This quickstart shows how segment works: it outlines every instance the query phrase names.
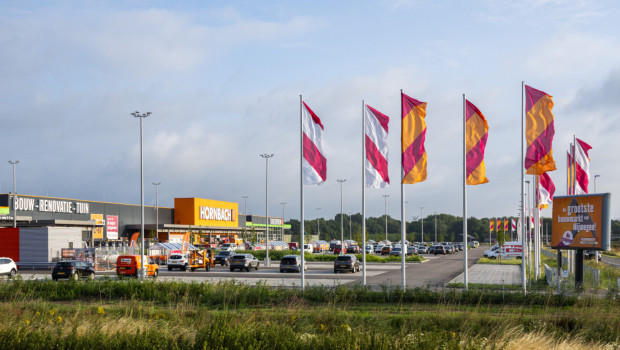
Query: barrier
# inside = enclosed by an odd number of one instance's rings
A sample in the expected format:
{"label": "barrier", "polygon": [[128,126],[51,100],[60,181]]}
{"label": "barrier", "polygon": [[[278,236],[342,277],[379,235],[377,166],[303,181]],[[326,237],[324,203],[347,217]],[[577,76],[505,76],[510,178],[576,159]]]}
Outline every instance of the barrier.
{"label": "barrier", "polygon": [[551,287],[555,286],[554,282],[556,279],[556,273],[555,269],[551,268],[546,264],[544,264],[545,277],[546,277],[547,282]]}

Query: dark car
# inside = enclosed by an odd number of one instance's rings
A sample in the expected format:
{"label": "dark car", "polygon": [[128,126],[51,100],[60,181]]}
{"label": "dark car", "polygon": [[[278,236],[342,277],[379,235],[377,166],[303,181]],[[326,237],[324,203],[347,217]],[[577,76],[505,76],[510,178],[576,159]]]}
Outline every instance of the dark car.
{"label": "dark car", "polygon": [[358,259],[357,259],[355,255],[339,255],[336,259],[334,263],[334,273],[342,271],[350,271],[353,273],[360,270],[360,263]]}
{"label": "dark car", "polygon": [[214,260],[214,264],[219,264],[222,266],[227,266],[229,265],[230,257],[234,255],[236,253],[232,251],[220,251],[215,255]]}
{"label": "dark car", "polygon": [[463,251],[464,249],[463,243],[457,243],[456,245],[456,249],[460,250],[458,251]]}
{"label": "dark car", "polygon": [[70,260],[72,261],[63,261],[57,262],[52,271],[52,279],[55,281],[62,278],[77,280],[80,278],[88,278],[89,280],[93,280],[95,276],[95,271],[91,264],[83,261]]}
{"label": "dark car", "polygon": [[334,255],[335,254],[340,254],[344,253],[343,248],[344,247],[340,244],[336,244],[333,250]]}
{"label": "dark car", "polygon": [[352,245],[346,248],[346,253],[349,253],[356,254],[360,253],[360,249],[359,246],[355,245]]}
{"label": "dark car", "polygon": [[434,251],[436,246],[434,245],[430,247],[429,247],[427,251],[428,254],[434,254]]}
{"label": "dark car", "polygon": [[253,268],[258,271],[259,265],[259,260],[251,254],[236,254],[231,257],[229,262],[230,264],[230,270],[231,272],[236,269],[249,271]]}
{"label": "dark car", "polygon": [[448,252],[446,246],[442,245],[437,245],[432,247],[433,249],[433,253],[434,255],[441,254],[446,255]]}
{"label": "dark car", "polygon": [[600,251],[592,250],[585,250],[584,253],[584,259],[594,259],[597,254],[598,256],[599,261],[602,257],[602,255]]}
{"label": "dark car", "polygon": [[[280,271],[281,273],[287,271],[301,272],[301,257],[298,255],[287,255],[282,258],[280,262]],[[307,263],[305,263],[304,266],[304,271],[308,270],[307,269]]]}

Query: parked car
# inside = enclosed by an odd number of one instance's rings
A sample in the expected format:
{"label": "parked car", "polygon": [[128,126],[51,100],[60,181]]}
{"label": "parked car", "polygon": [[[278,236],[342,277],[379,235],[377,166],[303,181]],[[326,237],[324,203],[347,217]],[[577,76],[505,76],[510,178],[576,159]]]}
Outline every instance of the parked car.
{"label": "parked car", "polygon": [[381,250],[381,255],[388,255],[391,251],[392,249],[390,245],[384,245]]}
{"label": "parked car", "polygon": [[170,255],[168,259],[168,266],[167,264],[168,271],[172,271],[174,269],[178,269],[182,271],[185,271],[189,269],[189,257],[187,253],[185,254],[175,253]]}
{"label": "parked car", "polygon": [[1,259],[0,257],[0,275],[7,275],[12,278],[16,276],[17,272],[17,267],[14,261],[10,258],[6,257],[2,257]]}
{"label": "parked car", "polygon": [[[125,276],[138,277],[139,271],[142,267],[143,264],[141,262],[140,255],[122,255],[117,257],[117,265],[116,272],[118,277]],[[143,261],[145,269],[146,275],[156,278],[158,275],[159,266],[153,262],[149,260],[147,256],[145,256]]]}
{"label": "parked car", "polygon": [[336,258],[334,265],[334,273],[342,271],[350,271],[353,273],[360,270],[360,263],[358,259],[357,259],[355,255],[341,255]]}
{"label": "parked car", "polygon": [[214,258],[214,264],[219,264],[222,266],[228,266],[229,264],[230,257],[236,254],[232,251],[219,251]]}
{"label": "parked car", "polygon": [[374,250],[372,245],[369,244],[365,246],[366,254],[372,254]]}
{"label": "parked car", "polygon": [[238,248],[236,243],[224,243],[223,245],[222,243],[221,250],[224,251],[236,251]]}
{"label": "parked car", "polygon": [[235,254],[230,259],[230,270],[231,272],[236,269],[249,271],[253,268],[258,271],[259,265],[259,260],[251,254]]}
{"label": "parked car", "polygon": [[[301,272],[301,257],[298,255],[287,255],[283,257],[282,258],[280,262],[280,271],[281,273],[287,271]],[[304,271],[307,271],[307,263],[305,263],[304,266]]]}
{"label": "parked car", "polygon": [[433,249],[433,253],[434,255],[441,254],[445,255],[449,252],[448,251],[446,247],[447,246],[441,245],[436,245],[432,247]]}
{"label": "parked car", "polygon": [[502,246],[500,250],[498,246],[498,248],[488,253],[487,256],[490,259],[496,259],[500,257],[500,254],[502,259],[509,259],[514,258],[521,259],[523,255],[522,243],[515,241],[513,242],[505,242]]}
{"label": "parked car", "polygon": [[455,252],[454,246],[450,245],[452,244],[447,244],[443,246],[445,247],[443,248],[445,248],[447,253],[450,254],[454,254]]}
{"label": "parked car", "polygon": [[434,252],[436,245],[432,245],[434,246],[429,247],[427,251],[428,254],[434,254]]}
{"label": "parked car", "polygon": [[343,248],[344,247],[340,244],[336,244],[333,250],[334,255],[335,254],[339,254],[344,253]]}
{"label": "parked car", "polygon": [[71,260],[63,261],[57,262],[52,271],[52,279],[55,281],[62,278],[77,280],[81,278],[88,278],[89,280],[93,280],[95,276],[95,271],[91,264],[83,261]]}
{"label": "parked car", "polygon": [[600,251],[594,250],[585,250],[584,253],[584,259],[594,259],[597,254],[598,256],[599,261],[602,257],[602,253]]}
{"label": "parked car", "polygon": [[389,254],[391,256],[401,256],[402,254],[402,248],[400,247],[396,247],[392,248]]}
{"label": "parked car", "polygon": [[407,255],[416,255],[420,253],[419,249],[414,246],[408,246],[407,249]]}
{"label": "parked car", "polygon": [[419,245],[415,248],[417,248],[417,253],[415,254],[426,254],[428,251],[428,247],[426,245],[422,244],[423,245]]}
{"label": "parked car", "polygon": [[356,254],[360,253],[360,249],[359,246],[355,245],[352,245],[346,248],[346,252],[347,254],[351,253],[352,254]]}
{"label": "parked car", "polygon": [[456,249],[460,250],[458,251],[462,251],[464,250],[463,243],[457,243],[456,245]]}
{"label": "parked car", "polygon": [[377,244],[375,248],[374,249],[374,253],[376,254],[380,254],[382,252],[382,248],[386,245],[382,244]]}

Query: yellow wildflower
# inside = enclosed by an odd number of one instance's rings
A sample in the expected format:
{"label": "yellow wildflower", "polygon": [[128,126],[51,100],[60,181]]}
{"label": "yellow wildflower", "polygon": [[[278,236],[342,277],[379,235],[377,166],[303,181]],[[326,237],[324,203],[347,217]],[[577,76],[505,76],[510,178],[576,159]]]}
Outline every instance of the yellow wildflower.
{"label": "yellow wildflower", "polygon": [[97,313],[101,315],[104,315],[105,313],[105,309],[104,311],[103,307],[99,306],[101,307],[98,307]]}
{"label": "yellow wildflower", "polygon": [[58,316],[57,317],[58,323],[62,323],[62,319],[60,315]]}
{"label": "yellow wildflower", "polygon": [[30,321],[28,320],[25,321],[27,326],[28,325],[30,324]]}

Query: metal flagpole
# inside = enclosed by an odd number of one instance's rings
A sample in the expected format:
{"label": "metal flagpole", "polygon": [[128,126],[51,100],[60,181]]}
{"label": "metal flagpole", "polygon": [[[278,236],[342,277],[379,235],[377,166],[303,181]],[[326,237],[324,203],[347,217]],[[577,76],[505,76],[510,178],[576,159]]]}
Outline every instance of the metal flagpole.
{"label": "metal flagpole", "polygon": [[525,179],[524,158],[524,146],[525,132],[524,127],[525,117],[524,94],[524,81],[522,81],[522,108],[521,131],[521,196],[521,201],[522,209],[521,207],[522,229],[522,283],[523,291],[524,295],[527,294],[526,277],[526,260],[524,255],[525,253],[526,242],[525,227],[528,225],[525,225],[525,210],[524,208],[525,204],[524,183]]}
{"label": "metal flagpole", "polygon": [[[401,163],[401,213],[401,268],[402,288],[403,292],[406,288],[406,275],[405,264],[408,248],[405,244],[406,238],[406,218],[405,197],[404,186],[403,182],[404,178],[404,170]],[[402,112],[402,97],[403,91],[401,88],[401,114]],[[401,132],[401,145],[402,143],[402,130]],[[402,122],[401,127],[402,129]]]}
{"label": "metal flagpole", "polygon": [[468,254],[467,243],[467,201],[466,180],[467,176],[466,159],[466,155],[467,151],[466,146],[466,98],[464,93],[463,96],[463,225],[464,263],[464,289],[467,290],[468,288],[468,279],[467,258]]}
{"label": "metal flagpole", "polygon": [[540,219],[539,215],[540,211],[539,204],[539,188],[540,184],[538,175],[536,175],[534,181],[535,184],[534,199],[535,204],[534,209],[535,229],[534,230],[535,234],[534,235],[534,256],[535,282],[537,281],[539,276],[540,262],[540,247],[539,243],[540,239]]}
{"label": "metal flagpole", "polygon": [[[366,132],[365,123],[366,125],[365,112],[365,102],[366,101],[362,100],[362,122],[363,126],[362,141],[362,240],[365,246],[366,238],[366,221],[365,192],[366,175],[365,173],[366,151],[365,142]],[[362,272],[362,284],[365,288],[366,284],[366,250],[364,245],[362,256],[363,260],[362,262],[363,266]]]}
{"label": "metal flagpole", "polygon": [[301,264],[301,287],[303,292],[305,288],[305,266],[304,243],[305,226],[304,223],[304,199],[303,176],[303,110],[303,102],[302,95],[300,95],[300,219],[301,217],[300,224]]}

